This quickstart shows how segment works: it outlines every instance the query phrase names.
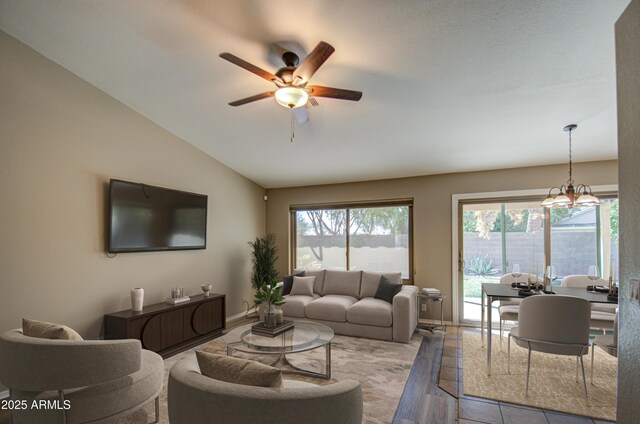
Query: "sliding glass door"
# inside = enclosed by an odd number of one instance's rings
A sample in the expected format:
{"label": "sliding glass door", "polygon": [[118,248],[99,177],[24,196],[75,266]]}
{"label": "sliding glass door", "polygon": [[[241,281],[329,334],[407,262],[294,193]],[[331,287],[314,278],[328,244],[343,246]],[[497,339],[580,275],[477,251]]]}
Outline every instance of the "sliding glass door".
{"label": "sliding glass door", "polygon": [[462,222],[462,248],[464,263],[462,278],[461,321],[479,321],[481,312],[480,304],[481,283],[498,283],[502,275],[519,269],[521,273],[536,273],[541,274],[545,259],[544,240],[544,212],[537,202],[510,202],[469,204],[463,205]]}
{"label": "sliding glass door", "polygon": [[469,202],[461,205],[460,223],[461,235],[459,240],[461,257],[459,279],[460,284],[459,317],[461,322],[480,321],[481,283],[497,283],[502,275],[515,272],[543,275],[545,265],[555,265],[557,277],[551,284],[558,285],[565,276],[577,274],[587,275],[590,266],[597,266],[601,277],[607,278],[613,273],[617,276],[618,268],[618,199],[614,197],[602,198],[602,205],[583,208],[553,209],[540,208],[540,199],[529,201],[508,200],[484,203]]}

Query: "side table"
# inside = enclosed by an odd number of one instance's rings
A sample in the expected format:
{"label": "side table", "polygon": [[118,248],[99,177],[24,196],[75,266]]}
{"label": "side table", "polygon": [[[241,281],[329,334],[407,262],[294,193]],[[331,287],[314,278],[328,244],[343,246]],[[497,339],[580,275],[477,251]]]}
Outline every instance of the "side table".
{"label": "side table", "polygon": [[[417,304],[417,327],[423,329],[433,332],[437,329],[444,330],[443,309],[443,302],[446,297],[441,295],[437,296],[430,296],[423,293],[418,293],[416,298]],[[431,323],[420,323],[420,317],[421,305],[424,303],[428,304],[431,303],[435,303],[437,302],[440,306],[440,325],[436,325],[435,314],[432,314],[432,318]],[[435,313],[435,306],[433,311]]]}

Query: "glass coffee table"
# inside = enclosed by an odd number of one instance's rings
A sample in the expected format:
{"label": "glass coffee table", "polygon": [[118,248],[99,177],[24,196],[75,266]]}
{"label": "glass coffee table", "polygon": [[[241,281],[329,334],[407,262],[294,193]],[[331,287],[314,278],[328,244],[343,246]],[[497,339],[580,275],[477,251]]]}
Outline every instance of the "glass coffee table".
{"label": "glass coffee table", "polygon": [[[275,365],[281,362],[293,368],[296,373],[329,379],[331,378],[331,342],[334,336],[333,329],[323,324],[307,321],[294,321],[293,329],[272,338],[251,333],[251,327],[255,322],[233,329],[224,336],[227,343],[227,356],[233,356],[239,353],[251,356],[277,356],[277,359],[270,365]],[[314,350],[324,346],[326,356],[324,374],[302,368],[294,365],[287,359],[287,355]]]}

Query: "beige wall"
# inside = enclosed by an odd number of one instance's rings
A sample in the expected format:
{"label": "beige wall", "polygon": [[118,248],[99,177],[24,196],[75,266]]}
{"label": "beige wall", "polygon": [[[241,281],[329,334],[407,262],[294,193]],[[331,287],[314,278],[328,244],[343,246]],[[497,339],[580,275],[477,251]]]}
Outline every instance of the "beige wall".
{"label": "beige wall", "polygon": [[[438,287],[448,298],[444,305],[445,319],[450,320],[452,308],[451,242],[452,238],[451,211],[452,194],[546,188],[563,183],[567,175],[567,165],[550,166],[468,173],[438,175],[354,183],[267,190],[266,230],[277,235],[280,254],[278,269],[283,274],[288,272],[289,204],[304,204],[378,200],[398,198],[414,198],[414,254],[415,282],[418,287]],[[617,184],[617,161],[606,161],[576,164],[574,168],[574,175],[578,181],[594,185]]]}
{"label": "beige wall", "polygon": [[640,306],[637,301],[629,301],[630,279],[640,280],[640,215],[638,211],[640,207],[640,173],[638,169],[640,156],[640,0],[633,0],[619,19],[615,25],[616,41],[617,95],[618,125],[618,145],[620,161],[619,177],[620,181],[620,269],[621,281],[620,305],[618,365],[618,396],[617,423],[638,423],[640,412],[638,401],[640,393]]}
{"label": "beige wall", "polygon": [[[20,326],[22,316],[68,324],[86,337],[95,339],[102,332],[103,313],[130,308],[130,287],[145,288],[145,305],[163,301],[173,286],[182,286],[191,294],[201,293],[200,283],[213,283],[213,291],[227,294],[227,315],[242,313],[241,298],[252,299],[249,280],[249,249],[247,242],[264,233],[264,190],[260,187],[4,33],[0,32],[0,225],[0,332]],[[105,257],[105,207],[107,183],[111,177],[201,193],[209,195],[207,250],[122,254],[112,259]]]}

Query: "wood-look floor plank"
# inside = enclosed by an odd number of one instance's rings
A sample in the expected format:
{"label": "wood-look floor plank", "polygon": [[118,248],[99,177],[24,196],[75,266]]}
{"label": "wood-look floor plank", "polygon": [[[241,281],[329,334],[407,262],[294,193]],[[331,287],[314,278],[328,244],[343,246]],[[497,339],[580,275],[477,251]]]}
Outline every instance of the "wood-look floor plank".
{"label": "wood-look floor plank", "polygon": [[457,412],[456,399],[438,387],[438,382],[444,338],[443,333],[425,334],[417,354],[393,420],[393,424],[406,424],[413,423],[417,424],[434,423],[452,423],[456,422]]}

